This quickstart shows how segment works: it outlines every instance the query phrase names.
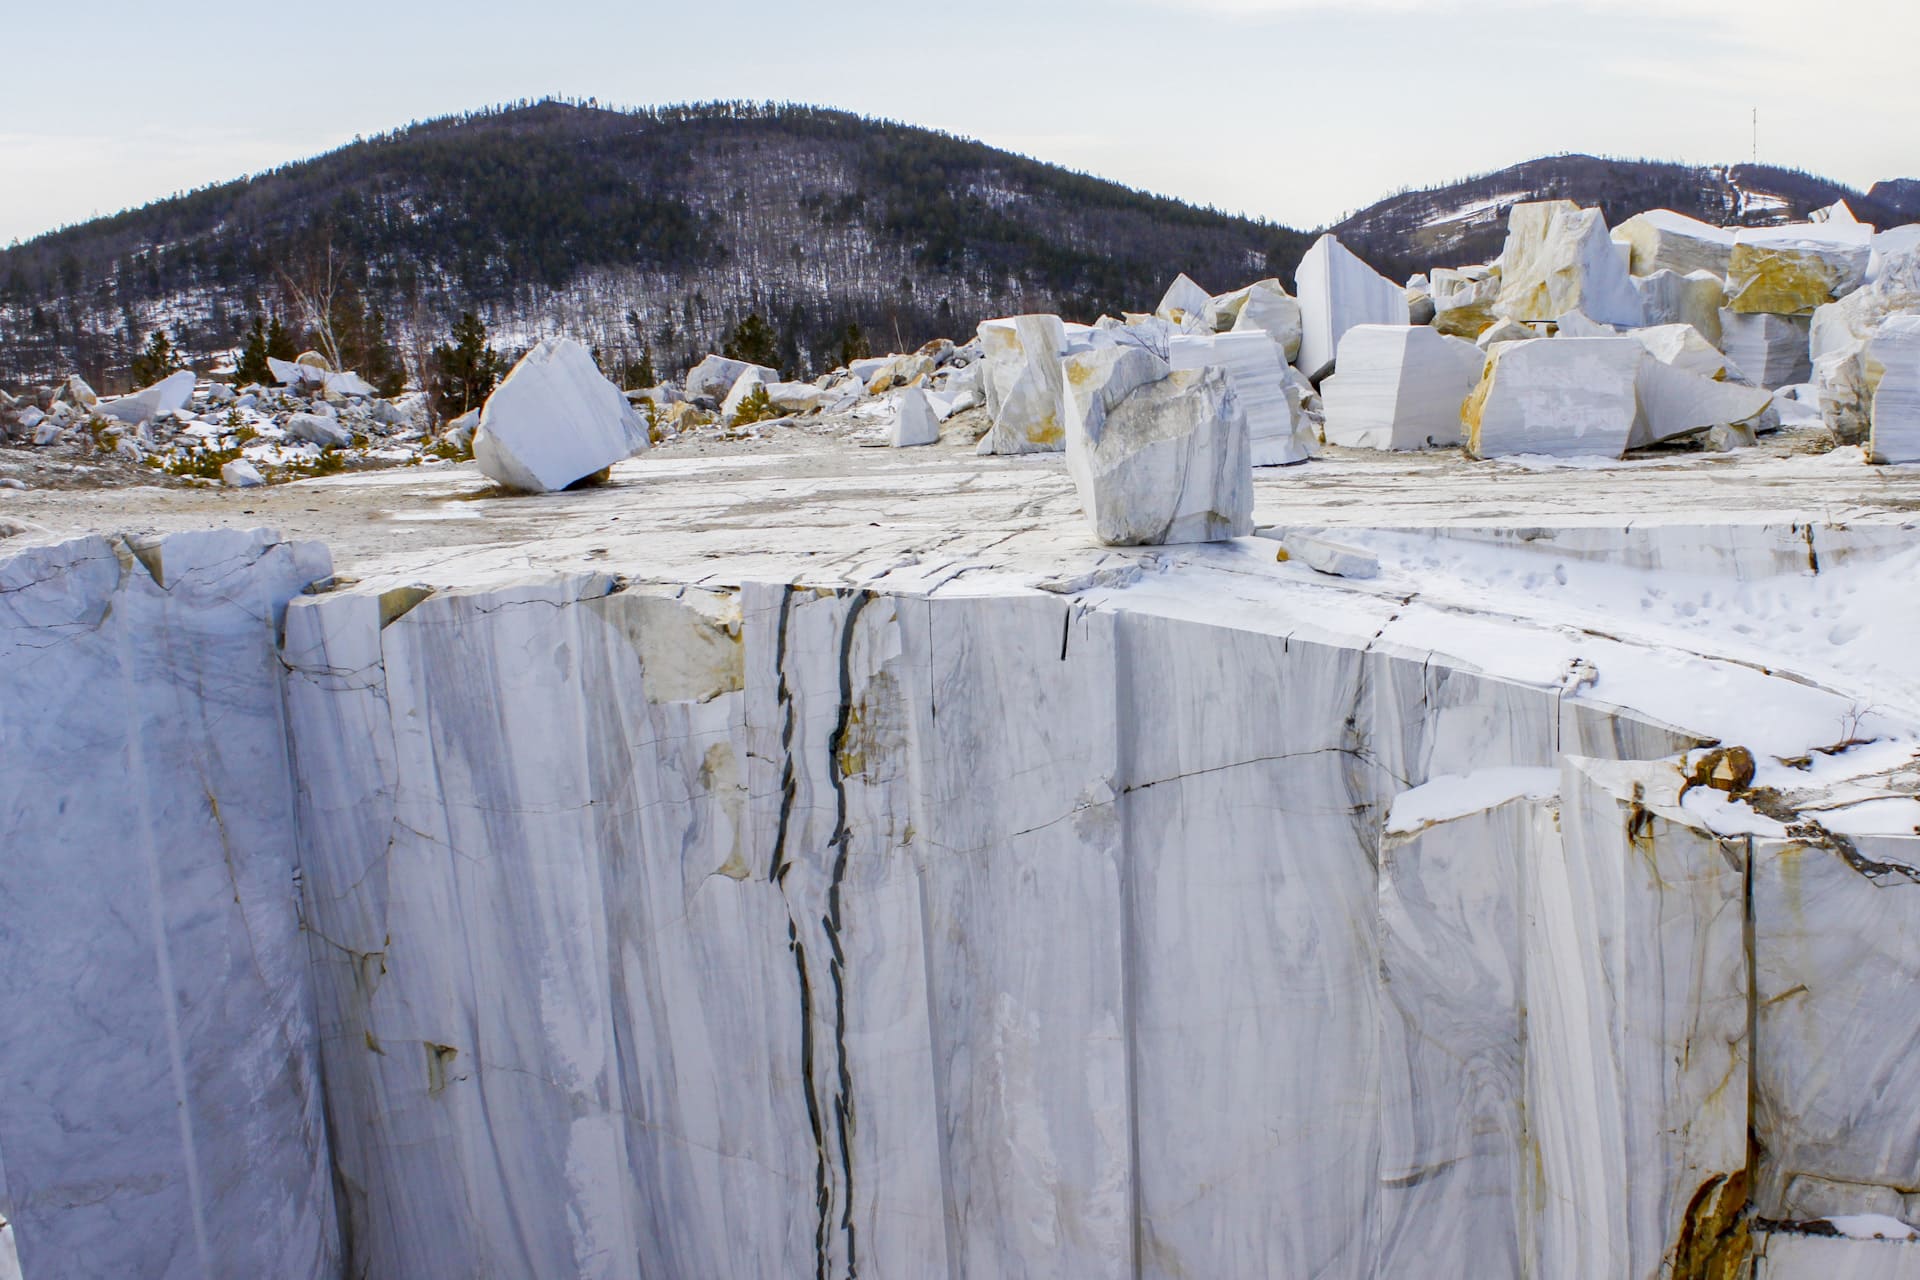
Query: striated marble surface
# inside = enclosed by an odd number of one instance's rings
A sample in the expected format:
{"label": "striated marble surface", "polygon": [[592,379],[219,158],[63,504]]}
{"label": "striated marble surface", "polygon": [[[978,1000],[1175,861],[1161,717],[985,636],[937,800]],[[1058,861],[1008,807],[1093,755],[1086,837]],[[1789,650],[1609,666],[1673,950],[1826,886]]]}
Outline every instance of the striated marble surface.
{"label": "striated marble surface", "polygon": [[330,571],[324,548],[224,530],[148,541],[95,537],[39,546],[0,560],[0,943],[0,1176],[0,1205],[26,1276],[42,1277],[336,1276],[336,1235],[299,906],[300,872],[274,637],[285,599]]}

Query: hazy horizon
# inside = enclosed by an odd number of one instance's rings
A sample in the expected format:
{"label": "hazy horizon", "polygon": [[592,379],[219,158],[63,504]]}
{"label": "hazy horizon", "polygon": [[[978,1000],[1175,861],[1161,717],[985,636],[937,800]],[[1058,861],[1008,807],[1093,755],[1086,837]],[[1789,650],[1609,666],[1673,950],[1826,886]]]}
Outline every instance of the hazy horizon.
{"label": "hazy horizon", "polygon": [[[1787,0],[1364,0],[1337,6],[1314,0],[1122,0],[1101,14],[1051,12],[986,0],[974,20],[846,3],[816,5],[803,21],[764,0],[651,12],[580,0],[537,14],[490,0],[462,6],[456,16],[342,0],[332,30],[311,40],[256,21],[237,5],[185,0],[165,25],[137,17],[87,33],[88,77],[144,95],[130,118],[124,92],[71,94],[72,63],[35,57],[10,73],[9,123],[0,128],[0,245],[305,159],[407,124],[524,99],[564,97],[624,106],[732,99],[798,101],[945,131],[1162,195],[1309,229],[1388,195],[1565,152],[1709,165],[1750,160],[1753,110],[1759,108],[1759,161],[1804,170],[1859,188],[1920,172],[1920,147],[1872,121],[1902,119],[1920,100],[1898,52],[1920,33],[1920,14],[1879,0],[1835,0],[1821,11],[1830,39],[1811,39],[1804,6]],[[20,48],[73,47],[70,25],[43,11],[10,21]]]}

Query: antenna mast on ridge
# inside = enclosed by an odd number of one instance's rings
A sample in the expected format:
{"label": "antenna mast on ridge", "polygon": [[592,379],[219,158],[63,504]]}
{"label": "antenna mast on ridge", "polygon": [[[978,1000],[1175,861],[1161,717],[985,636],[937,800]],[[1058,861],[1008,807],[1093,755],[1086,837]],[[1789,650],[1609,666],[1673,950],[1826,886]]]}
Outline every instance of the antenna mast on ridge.
{"label": "antenna mast on ridge", "polygon": [[1757,167],[1757,106],[1752,110],[1752,163]]}

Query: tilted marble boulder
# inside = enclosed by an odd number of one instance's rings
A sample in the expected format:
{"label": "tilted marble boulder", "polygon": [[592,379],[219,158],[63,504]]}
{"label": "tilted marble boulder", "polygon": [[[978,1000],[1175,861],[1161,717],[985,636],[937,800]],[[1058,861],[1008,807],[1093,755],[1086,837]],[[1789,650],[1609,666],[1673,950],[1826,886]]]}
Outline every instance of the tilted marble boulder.
{"label": "tilted marble boulder", "polygon": [[1378,274],[1330,233],[1321,236],[1306,252],[1295,273],[1302,318],[1302,335],[1296,363],[1304,375],[1316,382],[1333,370],[1340,338],[1356,324],[1409,324],[1410,318],[1402,286]]}
{"label": "tilted marble boulder", "polygon": [[1872,229],[1860,223],[1833,222],[1740,229],[1736,234],[1728,275],[1728,308],[1735,313],[1809,317],[1818,306],[1842,298],[1863,283],[1872,253]]}
{"label": "tilted marble boulder", "polygon": [[1761,313],[1749,314],[1723,308],[1720,314],[1722,337],[1718,346],[1754,382],[1771,390],[1807,381],[1811,372],[1809,353],[1810,318]]}
{"label": "tilted marble boulder", "polygon": [[309,413],[295,413],[288,418],[283,427],[287,437],[292,440],[317,445],[323,449],[342,448],[351,443],[351,433],[336,419],[323,414]]}
{"label": "tilted marble boulder", "polygon": [[785,413],[806,413],[818,411],[839,398],[837,393],[811,383],[801,382],[771,382],[763,384],[771,404]]}
{"label": "tilted marble boulder", "polygon": [[1261,331],[1198,335],[1176,335],[1169,341],[1169,364],[1175,370],[1220,366],[1229,372],[1248,425],[1251,461],[1254,466],[1290,465],[1311,457],[1311,443],[1306,437],[1299,395],[1290,391],[1280,348]]}
{"label": "tilted marble boulder", "polygon": [[1751,430],[1774,403],[1770,390],[1749,384],[1742,373],[1690,325],[1678,324],[1641,329],[1632,334],[1648,352],[1638,378],[1639,411],[1629,446],[1636,447],[1718,426],[1747,427],[1750,431],[1727,439],[1750,443]]}
{"label": "tilted marble boulder", "polygon": [[1667,209],[1653,209],[1628,218],[1610,232],[1613,239],[1630,245],[1630,272],[1635,276],[1650,276],[1665,270],[1683,276],[1702,271],[1724,278],[1727,274],[1735,241],[1734,232]]}
{"label": "tilted marble boulder", "polygon": [[1238,292],[1243,295],[1233,313],[1231,331],[1238,333],[1257,331],[1266,333],[1281,350],[1283,360],[1292,364],[1298,357],[1303,335],[1303,316],[1300,302],[1286,291],[1277,279],[1267,279],[1255,283]]}
{"label": "tilted marble boulder", "polygon": [[1508,234],[1501,257],[1501,290],[1492,310],[1498,316],[1524,322],[1555,321],[1570,311],[1579,310],[1597,322],[1625,326],[1641,323],[1640,299],[1609,238],[1603,216],[1599,209],[1582,209],[1568,200],[1517,203],[1509,213]]}
{"label": "tilted marble boulder", "polygon": [[601,374],[587,348],[570,338],[549,338],[527,353],[485,402],[473,440],[475,460],[483,474],[509,488],[538,493],[562,489],[650,447],[646,425],[616,386]]}
{"label": "tilted marble boulder", "polygon": [[1882,321],[1868,346],[1868,364],[1879,368],[1872,396],[1870,456],[1876,462],[1920,462],[1920,315],[1898,315]]}
{"label": "tilted marble boulder", "polygon": [[188,370],[180,370],[138,392],[112,400],[98,402],[91,411],[100,416],[115,419],[136,426],[151,422],[158,417],[185,408],[191,401],[196,383],[196,375]]}
{"label": "tilted marble boulder", "polygon": [[778,381],[778,373],[773,369],[711,353],[688,372],[683,393],[686,400],[709,399],[717,402],[726,396],[742,374],[751,369],[763,370],[768,382]]}
{"label": "tilted marble boulder", "polygon": [[1143,545],[1226,540],[1252,531],[1252,481],[1247,424],[1230,376],[1223,367],[1173,371],[1165,377],[1138,385],[1104,406],[1104,414],[1084,413],[1068,434],[1067,465],[1096,538],[1109,545]]}
{"label": "tilted marble boulder", "polygon": [[918,386],[909,386],[898,392],[894,405],[894,420],[889,439],[891,447],[910,447],[937,444],[939,439],[939,424],[926,392]]}
{"label": "tilted marble boulder", "polygon": [[1431,326],[1443,334],[1473,341],[1497,322],[1492,309],[1500,293],[1501,272],[1497,266],[1471,266],[1462,268],[1438,268],[1431,273],[1430,285],[1435,313]]}
{"label": "tilted marble boulder", "polygon": [[1194,331],[1211,328],[1212,296],[1183,272],[1171,284],[1156,307],[1154,314],[1185,330]]}
{"label": "tilted marble boulder", "polygon": [[1476,347],[1484,352],[1492,349],[1495,345],[1509,342],[1531,340],[1538,337],[1547,336],[1534,327],[1521,324],[1515,321],[1502,319],[1497,321],[1474,339]]}
{"label": "tilted marble boulder", "polygon": [[1708,271],[1698,271],[1684,275],[1669,269],[1662,269],[1649,274],[1635,276],[1633,283],[1642,303],[1642,323],[1646,325],[1681,323],[1692,325],[1708,342],[1717,346],[1722,338],[1720,311],[1725,301],[1724,280]]}
{"label": "tilted marble boulder", "polygon": [[1462,409],[1469,453],[1484,458],[1514,454],[1620,457],[1628,446],[1638,417],[1637,381],[1646,349],[1632,336],[1537,339],[1502,345],[1490,353],[1484,376]]}
{"label": "tilted marble boulder", "polygon": [[1375,449],[1400,450],[1461,445],[1461,406],[1480,380],[1486,357],[1472,343],[1425,327],[1361,325],[1349,330],[1341,342],[1338,371],[1321,385],[1325,409],[1324,433],[1328,444]]}
{"label": "tilted marble boulder", "polygon": [[985,321],[977,328],[984,352],[986,400],[992,427],[980,440],[977,452],[983,455],[1059,451],[1064,447],[1065,431],[1060,416],[1062,386],[1060,357],[1069,350],[1065,325],[1057,315],[1035,314]]}
{"label": "tilted marble boulder", "polygon": [[720,416],[723,423],[731,424],[739,413],[741,407],[755,392],[773,386],[778,380],[777,375],[761,366],[750,366],[744,369],[726,393],[720,405]]}

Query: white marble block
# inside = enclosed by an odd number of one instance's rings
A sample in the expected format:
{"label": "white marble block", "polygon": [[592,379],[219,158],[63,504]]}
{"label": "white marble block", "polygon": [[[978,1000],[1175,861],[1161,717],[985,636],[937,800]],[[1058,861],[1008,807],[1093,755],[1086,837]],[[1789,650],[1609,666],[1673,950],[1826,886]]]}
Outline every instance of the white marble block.
{"label": "white marble block", "polygon": [[[742,375],[752,368],[763,372],[768,382],[778,381],[778,372],[772,369],[710,353],[688,372],[683,393],[687,400],[710,399],[716,403],[726,396]],[[885,364],[886,360],[882,358],[876,363]]]}
{"label": "white marble block", "polygon": [[502,486],[539,494],[564,488],[650,447],[646,425],[616,386],[601,374],[587,348],[572,339],[550,338],[531,349],[486,400],[472,444],[478,469]]}
{"label": "white marble block", "polygon": [[1704,270],[1684,275],[1664,268],[1651,274],[1634,278],[1633,283],[1642,303],[1642,324],[1651,325],[1681,323],[1693,326],[1706,341],[1717,346],[1721,340],[1720,311],[1726,298],[1722,278]]}
{"label": "white marble block", "polygon": [[1253,466],[1291,465],[1311,457],[1310,431],[1301,412],[1298,394],[1290,390],[1280,346],[1258,330],[1212,334],[1174,335],[1169,342],[1169,362],[1172,369],[1196,369],[1215,366],[1227,369],[1248,424],[1250,456]]}
{"label": "white marble block", "polygon": [[342,1273],[301,911],[294,780],[289,772],[275,628],[289,598],[330,571],[326,550],[261,531],[215,530],[141,541],[93,536],[0,558],[0,830],[0,1201],[27,1277],[65,1278],[267,1276],[330,1280]]}
{"label": "white marble block", "polygon": [[1626,326],[1641,324],[1641,304],[1626,267],[1620,262],[1599,209],[1582,209],[1567,200],[1516,203],[1509,213],[1508,234],[1501,258],[1501,292],[1493,307],[1494,315],[1522,322],[1554,321],[1576,309],[1599,323]]}
{"label": "white marble block", "polygon": [[1758,1230],[1754,1232],[1754,1255],[1752,1280],[1920,1280],[1920,1243],[1803,1234],[1787,1230]]}
{"label": "white marble block", "polygon": [[1299,300],[1287,293],[1278,279],[1266,279],[1215,299],[1215,326],[1237,332],[1265,332],[1281,350],[1283,360],[1290,363],[1297,359],[1302,337],[1302,312]]}
{"label": "white marble block", "polygon": [[939,422],[925,392],[919,386],[908,386],[897,394],[894,405],[894,420],[889,439],[891,447],[911,447],[937,444],[939,440]]}
{"label": "white marble block", "polygon": [[1720,314],[1722,340],[1718,345],[1732,362],[1757,384],[1772,390],[1807,381],[1812,371],[1809,353],[1810,317],[1761,313],[1749,314],[1723,308]]}
{"label": "white marble block", "polygon": [[1403,287],[1377,273],[1329,233],[1316,240],[1295,270],[1303,332],[1295,362],[1306,377],[1315,382],[1332,371],[1341,337],[1356,324],[1409,324],[1410,318]]}
{"label": "white marble block", "polygon": [[1496,323],[1493,307],[1501,290],[1501,274],[1498,266],[1474,266],[1462,268],[1437,268],[1431,273],[1430,285],[1435,314],[1431,326],[1443,334],[1470,340],[1476,339]]}
{"label": "white marble block", "polygon": [[1638,417],[1638,376],[1645,349],[1634,336],[1534,339],[1504,344],[1491,354],[1483,379],[1470,396],[1463,411],[1469,452],[1484,458],[1513,454],[1618,457],[1627,449]]}
{"label": "white marble block", "polygon": [[1634,448],[1715,425],[1753,425],[1773,403],[1771,391],[1747,383],[1742,373],[1689,324],[1646,327],[1632,332],[1648,352],[1638,375],[1639,410],[1631,443]]}
{"label": "white marble block", "polygon": [[1809,317],[1818,306],[1845,296],[1863,283],[1872,253],[1872,228],[1856,223],[1831,221],[1823,223],[1740,229],[1737,233],[1728,271],[1728,308],[1735,313]]}
{"label": "white marble block", "polygon": [[1426,327],[1362,325],[1349,330],[1341,342],[1339,370],[1322,385],[1327,443],[1352,447],[1397,450],[1461,445],[1461,406],[1480,380],[1486,357],[1473,344]]}
{"label": "white marble block", "polygon": [[1065,445],[1065,428],[1059,416],[1063,393],[1061,358],[1069,350],[1066,329],[1059,317],[1046,313],[983,321],[977,329],[983,350],[987,409],[993,425],[980,441],[977,450],[981,455],[1060,451]]}
{"label": "white marble block", "polygon": [[1154,314],[1185,331],[1211,330],[1213,299],[1208,292],[1185,274],[1181,272],[1171,284],[1156,307]]}
{"label": "white marble block", "polygon": [[96,403],[91,412],[137,426],[153,421],[157,417],[185,408],[190,402],[196,385],[196,375],[188,370],[180,370],[136,393]]}
{"label": "white marble block", "polygon": [[1628,218],[1610,232],[1613,239],[1630,245],[1632,275],[1644,277],[1668,271],[1684,276],[1702,271],[1723,278],[1727,275],[1735,238],[1734,232],[1667,209],[1653,209]]}
{"label": "white marble block", "polygon": [[1140,545],[1221,540],[1251,533],[1252,487],[1248,424],[1228,372],[1222,367],[1178,371],[1134,389],[1109,407],[1102,422],[1073,423],[1068,438],[1067,463],[1089,523],[1099,541],[1112,545]]}
{"label": "white marble block", "polygon": [[1920,315],[1896,315],[1881,322],[1868,348],[1869,364],[1881,371],[1872,400],[1870,455],[1878,462],[1920,462]]}

